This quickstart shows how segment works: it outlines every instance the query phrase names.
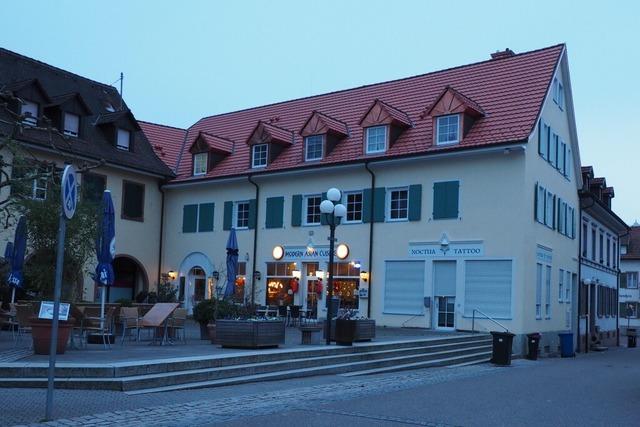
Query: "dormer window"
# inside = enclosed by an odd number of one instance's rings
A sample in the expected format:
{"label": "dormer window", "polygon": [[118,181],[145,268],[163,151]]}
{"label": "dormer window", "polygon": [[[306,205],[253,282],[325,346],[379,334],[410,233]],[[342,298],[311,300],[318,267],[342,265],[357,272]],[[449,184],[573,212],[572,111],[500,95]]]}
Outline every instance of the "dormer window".
{"label": "dormer window", "polygon": [[366,128],[366,154],[378,153],[386,152],[388,126],[375,126]]}
{"label": "dormer window", "polygon": [[324,139],[323,135],[313,135],[305,138],[305,161],[312,161],[321,160],[323,157],[323,151]]}
{"label": "dormer window", "polygon": [[63,134],[74,137],[78,137],[79,133],[80,120],[80,116],[71,113],[65,112],[64,115],[64,123]]}
{"label": "dormer window", "polygon": [[268,150],[268,144],[258,144],[252,146],[252,168],[261,168],[267,166]]}
{"label": "dormer window", "polygon": [[459,142],[460,138],[459,136],[460,126],[460,118],[459,114],[437,117],[437,135],[436,139],[437,145],[455,144]]}
{"label": "dormer window", "polygon": [[127,130],[119,128],[117,130],[117,138],[116,145],[117,149],[125,151],[130,151],[130,144],[131,132]]}
{"label": "dormer window", "polygon": [[25,101],[21,106],[21,115],[24,116],[22,123],[29,126],[36,126],[37,124],[38,113],[39,107],[37,103],[30,101]]}
{"label": "dormer window", "polygon": [[206,153],[198,153],[193,155],[193,175],[195,176],[202,175],[206,174],[207,170],[208,154]]}
{"label": "dormer window", "polygon": [[563,110],[564,108],[564,88],[561,82],[556,78],[554,78],[553,87],[553,99],[560,109]]}

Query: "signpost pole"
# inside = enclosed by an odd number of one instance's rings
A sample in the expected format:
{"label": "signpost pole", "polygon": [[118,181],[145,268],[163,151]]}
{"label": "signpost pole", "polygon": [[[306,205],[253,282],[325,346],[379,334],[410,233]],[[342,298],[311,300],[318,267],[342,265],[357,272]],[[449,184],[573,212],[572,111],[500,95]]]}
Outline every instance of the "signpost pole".
{"label": "signpost pole", "polygon": [[59,225],[56,265],[56,271],[54,291],[54,305],[49,356],[48,379],[46,402],[46,409],[45,420],[51,420],[52,418],[54,379],[55,363],[57,352],[57,344],[60,300],[61,296],[61,286],[63,269],[64,255],[64,246],[66,230],[66,219],[61,211]]}
{"label": "signpost pole", "polygon": [[77,203],[77,193],[75,169],[71,165],[67,165],[64,170],[61,182],[61,194],[62,204],[60,212],[56,259],[56,268],[54,288],[54,302],[51,333],[51,339],[49,353],[48,381],[47,386],[45,418],[46,421],[52,420],[55,365],[57,350],[59,315],[64,258],[64,254],[66,227],[66,220],[72,218],[75,212]]}

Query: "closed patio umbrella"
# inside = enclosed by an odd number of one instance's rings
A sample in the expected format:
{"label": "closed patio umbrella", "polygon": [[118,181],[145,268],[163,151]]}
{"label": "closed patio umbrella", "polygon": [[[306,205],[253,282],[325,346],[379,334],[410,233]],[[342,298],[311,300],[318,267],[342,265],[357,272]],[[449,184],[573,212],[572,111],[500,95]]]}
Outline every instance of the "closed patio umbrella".
{"label": "closed patio umbrella", "polygon": [[[22,288],[23,284],[23,272],[24,258],[26,250],[27,238],[27,225],[25,216],[21,216],[18,222],[15,233],[14,240],[11,250],[10,260],[11,270],[7,279],[8,284],[12,287],[12,296],[11,303],[15,302],[15,294],[16,288]],[[10,249],[9,247],[10,243],[8,243],[4,253],[6,258]]]}
{"label": "closed patio umbrella", "polygon": [[226,289],[225,287],[224,298],[234,294],[235,284],[238,268],[238,244],[235,229],[232,228],[226,245],[227,255],[226,262],[227,278]]}
{"label": "closed patio umbrella", "polygon": [[101,294],[101,328],[104,328],[104,315],[106,291],[106,287],[114,284],[114,271],[112,266],[112,262],[115,254],[115,220],[114,209],[110,191],[106,189],[103,194],[101,221],[100,220],[99,234],[96,240],[96,251],[98,263],[96,267],[95,278],[97,284],[103,287]]}

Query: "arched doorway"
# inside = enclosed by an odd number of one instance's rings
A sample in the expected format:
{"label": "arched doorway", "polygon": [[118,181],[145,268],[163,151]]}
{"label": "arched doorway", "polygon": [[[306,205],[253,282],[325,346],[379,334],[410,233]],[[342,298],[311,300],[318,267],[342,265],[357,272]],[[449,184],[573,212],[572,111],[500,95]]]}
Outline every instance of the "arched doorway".
{"label": "arched doorway", "polygon": [[179,269],[179,291],[178,296],[179,300],[188,311],[191,314],[194,307],[200,301],[211,297],[210,282],[210,278],[213,271],[213,264],[207,256],[200,252],[193,252],[184,258]]}
{"label": "arched doorway", "polygon": [[114,282],[113,286],[107,288],[107,302],[114,302],[121,299],[135,300],[136,295],[143,291],[148,291],[149,287],[147,273],[139,262],[133,257],[126,255],[117,255],[114,259],[112,263],[114,271]]}

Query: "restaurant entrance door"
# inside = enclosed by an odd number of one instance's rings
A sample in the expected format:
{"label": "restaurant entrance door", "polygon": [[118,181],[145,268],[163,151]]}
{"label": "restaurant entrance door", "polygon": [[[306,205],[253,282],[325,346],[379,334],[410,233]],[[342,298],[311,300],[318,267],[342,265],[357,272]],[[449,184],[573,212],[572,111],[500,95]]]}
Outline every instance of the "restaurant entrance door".
{"label": "restaurant entrance door", "polygon": [[312,318],[317,318],[318,308],[318,302],[322,297],[322,285],[315,274],[319,268],[319,263],[315,262],[303,263],[304,280],[305,282],[301,284],[301,288],[305,290],[306,296],[302,306],[308,310],[308,316]]}

